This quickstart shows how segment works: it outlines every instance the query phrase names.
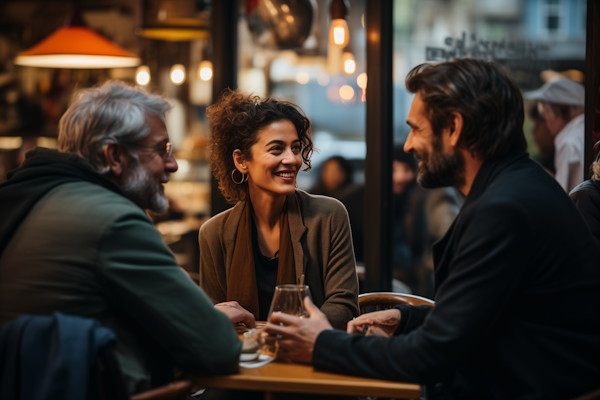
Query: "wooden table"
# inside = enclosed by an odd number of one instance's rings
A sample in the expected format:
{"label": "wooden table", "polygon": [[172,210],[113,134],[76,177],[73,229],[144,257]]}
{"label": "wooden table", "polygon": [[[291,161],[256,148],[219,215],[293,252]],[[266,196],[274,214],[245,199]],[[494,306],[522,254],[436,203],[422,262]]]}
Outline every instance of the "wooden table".
{"label": "wooden table", "polygon": [[239,373],[233,375],[194,377],[195,383],[201,387],[231,389],[266,391],[265,399],[273,399],[276,393],[301,393],[358,396],[389,397],[407,399],[418,399],[421,395],[420,385],[411,383],[404,383],[357,377],[317,371],[309,365],[275,361],[259,368],[240,368]]}

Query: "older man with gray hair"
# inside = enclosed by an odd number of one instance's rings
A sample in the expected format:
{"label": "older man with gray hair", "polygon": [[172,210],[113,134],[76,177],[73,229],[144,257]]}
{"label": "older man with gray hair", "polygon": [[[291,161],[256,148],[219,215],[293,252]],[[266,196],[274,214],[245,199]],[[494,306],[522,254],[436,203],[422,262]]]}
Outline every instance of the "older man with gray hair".
{"label": "older man with gray hair", "polygon": [[164,120],[165,114],[171,107],[166,99],[118,82],[108,82],[101,86],[81,93],[61,119],[59,129],[59,151],[39,148],[29,152],[23,165],[9,174],[8,179],[0,187],[0,326],[25,313],[46,315],[56,312],[95,319],[115,332],[118,339],[116,354],[131,394],[166,383],[172,376],[173,366],[195,373],[229,373],[236,370],[241,346],[231,322],[254,322],[252,316],[233,307],[216,307],[177,265],[174,257],[143,210],[166,211],[168,203],[162,186],[177,169]]}

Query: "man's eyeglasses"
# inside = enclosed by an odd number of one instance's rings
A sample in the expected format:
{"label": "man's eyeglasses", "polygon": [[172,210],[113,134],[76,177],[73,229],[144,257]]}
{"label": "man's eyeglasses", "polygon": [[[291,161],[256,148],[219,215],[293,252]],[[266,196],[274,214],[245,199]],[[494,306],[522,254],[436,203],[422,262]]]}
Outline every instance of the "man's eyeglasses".
{"label": "man's eyeglasses", "polygon": [[164,159],[167,160],[172,154],[173,150],[173,146],[171,142],[167,142],[164,147],[162,146],[153,146],[134,143],[126,142],[119,142],[119,143],[130,146],[146,148],[153,149],[160,152],[163,152]]}

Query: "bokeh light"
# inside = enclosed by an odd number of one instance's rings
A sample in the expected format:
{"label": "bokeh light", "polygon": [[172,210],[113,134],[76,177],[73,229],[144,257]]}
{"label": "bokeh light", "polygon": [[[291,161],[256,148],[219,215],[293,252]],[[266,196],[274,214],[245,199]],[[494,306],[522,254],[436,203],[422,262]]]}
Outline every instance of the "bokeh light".
{"label": "bokeh light", "polygon": [[357,85],[362,89],[366,89],[367,85],[367,74],[363,72],[364,73],[359,74],[357,78]]}
{"label": "bokeh light", "polygon": [[305,71],[301,71],[297,73],[296,80],[298,83],[303,85],[309,82],[310,78],[308,74],[309,73],[303,72]]}
{"label": "bokeh light", "polygon": [[150,72],[149,67],[144,65],[145,66],[141,66],[136,69],[136,75],[135,79],[138,84],[143,86],[148,84],[150,81]]}
{"label": "bokeh light", "polygon": [[185,67],[181,64],[176,64],[172,66],[170,76],[171,80],[174,84],[178,85],[182,84],[185,80]]}
{"label": "bokeh light", "polygon": [[344,85],[339,89],[339,93],[340,97],[344,100],[351,100],[354,96],[355,92],[353,88],[352,87],[348,85]]}

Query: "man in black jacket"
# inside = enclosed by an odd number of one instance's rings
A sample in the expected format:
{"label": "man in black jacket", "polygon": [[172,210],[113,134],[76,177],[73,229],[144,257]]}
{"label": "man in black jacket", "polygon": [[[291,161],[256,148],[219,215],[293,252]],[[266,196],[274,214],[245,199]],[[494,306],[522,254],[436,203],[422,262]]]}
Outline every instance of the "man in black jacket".
{"label": "man in black jacket", "polygon": [[[348,324],[348,333],[333,330],[316,308],[307,302],[312,317],[305,319],[275,314],[266,328],[271,333],[281,335],[280,356],[311,363],[317,368],[342,373],[425,384],[430,398],[484,399],[567,399],[600,387],[600,267],[597,262],[594,240],[575,206],[554,179],[528,157],[522,128],[524,116],[521,93],[506,73],[492,63],[470,59],[458,59],[434,65],[423,64],[413,69],[406,78],[407,89],[415,94],[407,122],[412,127],[404,149],[420,159],[418,181],[424,187],[454,186],[467,196],[461,211],[445,236],[433,246],[435,273],[435,307],[399,306],[393,309],[361,316]],[[359,336],[365,326],[376,325],[393,334],[393,338]]]}

